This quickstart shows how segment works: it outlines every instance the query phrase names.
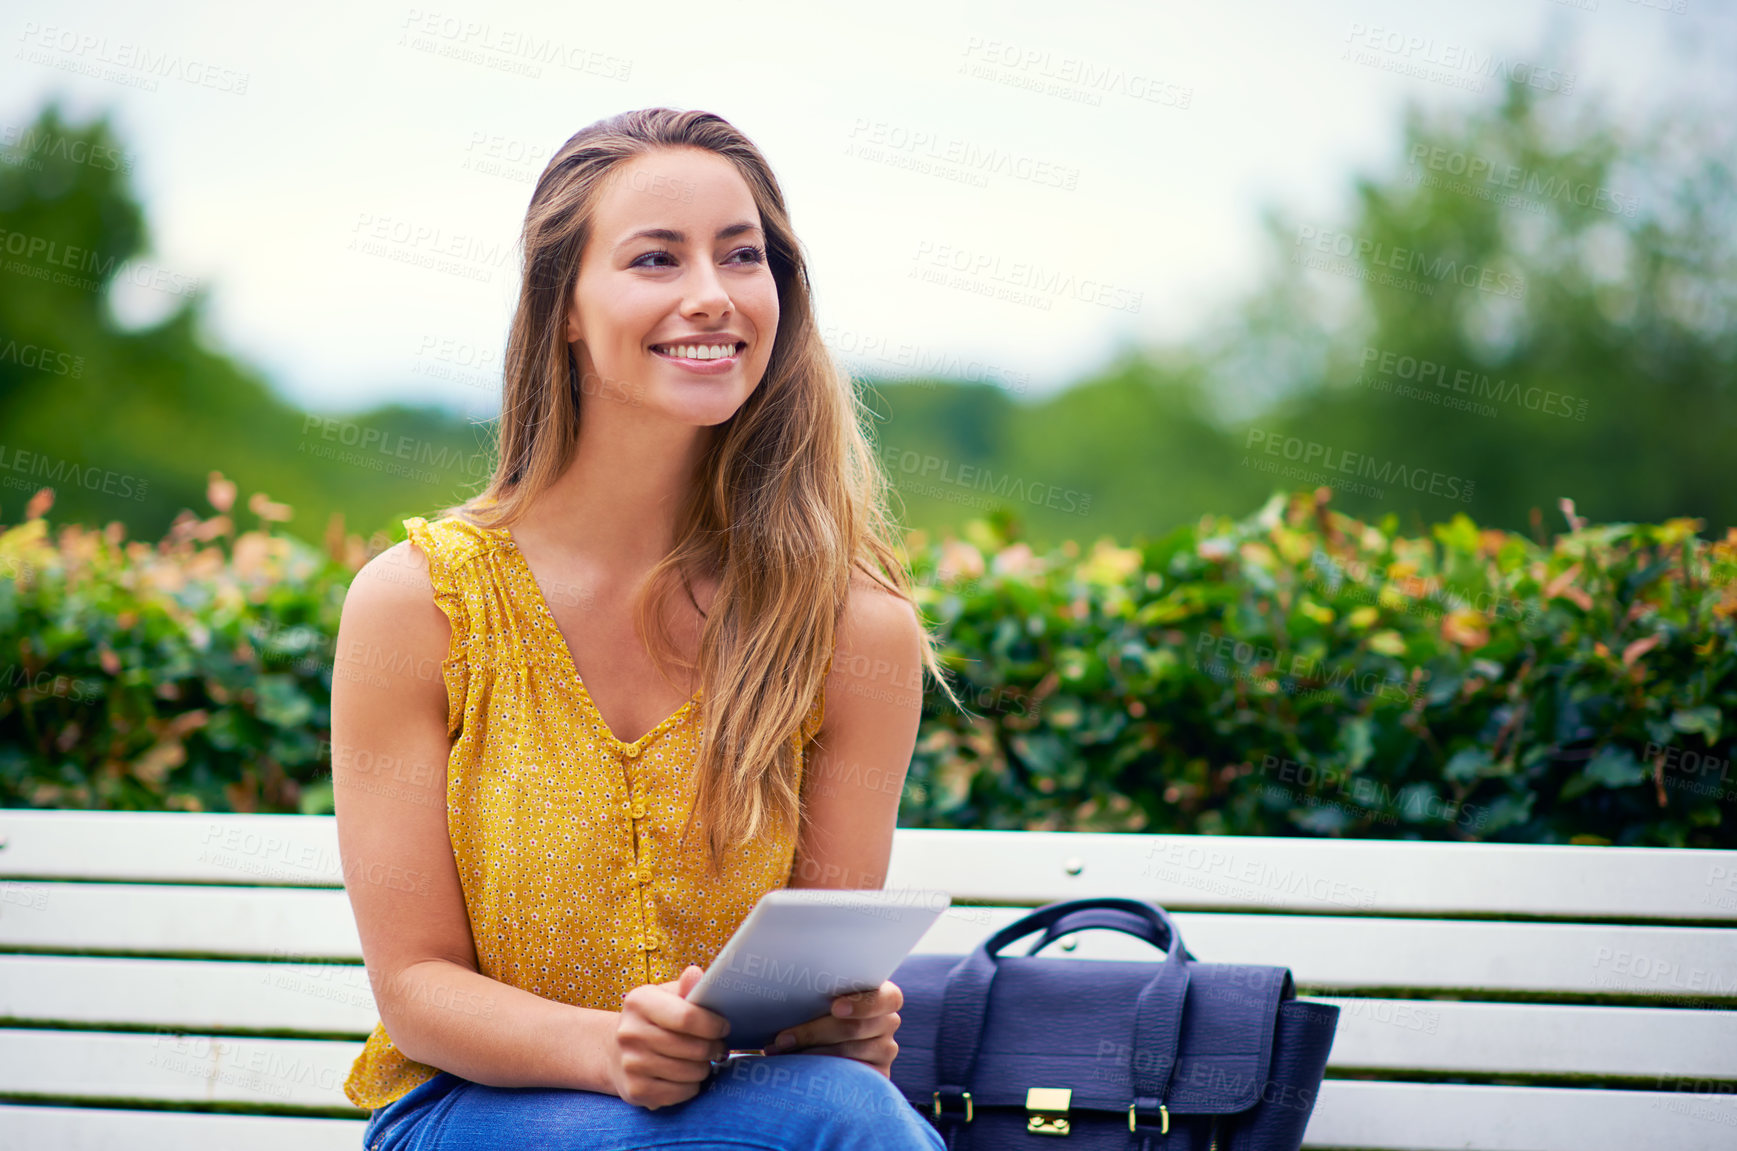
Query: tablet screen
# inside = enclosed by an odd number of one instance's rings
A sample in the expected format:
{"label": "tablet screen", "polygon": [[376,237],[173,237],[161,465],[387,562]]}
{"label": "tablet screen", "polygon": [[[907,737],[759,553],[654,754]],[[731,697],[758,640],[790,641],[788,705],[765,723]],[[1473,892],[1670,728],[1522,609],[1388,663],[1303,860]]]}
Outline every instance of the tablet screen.
{"label": "tablet screen", "polygon": [[732,1050],[762,1049],[784,1029],[829,1013],[834,996],[880,987],[951,904],[950,894],[940,890],[909,888],[885,890],[786,888],[769,892],[760,899],[690,993],[688,1000],[724,1016],[732,1026],[726,1041]]}

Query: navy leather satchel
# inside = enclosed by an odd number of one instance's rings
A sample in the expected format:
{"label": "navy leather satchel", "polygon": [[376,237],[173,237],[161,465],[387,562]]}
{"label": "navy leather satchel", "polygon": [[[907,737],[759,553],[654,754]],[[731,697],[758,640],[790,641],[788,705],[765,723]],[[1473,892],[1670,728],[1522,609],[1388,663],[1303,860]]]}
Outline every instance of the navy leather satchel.
{"label": "navy leather satchel", "polygon": [[[1098,1151],[1294,1151],[1299,1148],[1325,1069],[1339,1013],[1336,1006],[1296,998],[1290,970],[1280,967],[1201,963],[1188,952],[1170,915],[1150,901],[1105,897],[1052,903],[997,931],[964,956],[923,954],[909,956],[891,976],[905,996],[890,1079],[937,1128],[953,1151]],[[1167,953],[1161,961],[1061,960],[1035,954],[1062,936],[1096,927],[1135,935]],[[1041,929],[1044,934],[1024,956],[999,957],[1006,945]]]}

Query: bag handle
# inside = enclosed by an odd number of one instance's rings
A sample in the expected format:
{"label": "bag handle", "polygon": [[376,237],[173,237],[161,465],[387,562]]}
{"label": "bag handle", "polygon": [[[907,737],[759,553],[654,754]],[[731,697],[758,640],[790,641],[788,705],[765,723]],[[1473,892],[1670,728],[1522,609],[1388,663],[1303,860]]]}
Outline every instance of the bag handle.
{"label": "bag handle", "polygon": [[[1158,916],[1131,914],[1119,908],[1079,906],[1065,913],[1048,927],[1041,938],[1023,954],[1033,956],[1061,937],[1094,927],[1116,930],[1141,938],[1160,950],[1168,952],[1171,942],[1182,947],[1184,959],[1195,959],[1180,942],[1174,925],[1162,908],[1141,903],[1143,911],[1156,911]],[[1097,900],[1080,900],[1072,902],[1079,905],[1101,902]]]}
{"label": "bag handle", "polygon": [[1146,1113],[1161,1111],[1175,1067],[1191,961],[1175,924],[1163,909],[1149,902],[1117,897],[1100,897],[1059,902],[1045,906],[996,931],[967,954],[950,971],[944,993],[936,1055],[937,1086],[935,1094],[937,1116],[944,1102],[969,1104],[968,1088],[972,1080],[1000,949],[1040,928],[1048,933],[1035,951],[1055,936],[1093,927],[1124,931],[1167,951],[1166,959],[1137,999],[1130,1060],[1133,1106]]}

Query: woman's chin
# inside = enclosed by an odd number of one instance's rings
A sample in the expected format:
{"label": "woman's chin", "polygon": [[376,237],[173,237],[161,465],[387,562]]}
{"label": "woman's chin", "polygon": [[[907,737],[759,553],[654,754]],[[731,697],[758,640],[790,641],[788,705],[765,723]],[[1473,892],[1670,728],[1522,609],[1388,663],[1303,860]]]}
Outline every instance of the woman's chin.
{"label": "woman's chin", "polygon": [[748,392],[722,384],[707,388],[703,385],[691,384],[667,388],[658,388],[647,398],[651,407],[672,421],[697,426],[713,426],[727,421],[739,410],[748,397]]}
{"label": "woman's chin", "polygon": [[706,399],[682,399],[670,398],[667,402],[647,404],[648,409],[659,417],[673,424],[703,427],[715,426],[728,420],[741,408],[741,402],[732,397],[719,397]]}

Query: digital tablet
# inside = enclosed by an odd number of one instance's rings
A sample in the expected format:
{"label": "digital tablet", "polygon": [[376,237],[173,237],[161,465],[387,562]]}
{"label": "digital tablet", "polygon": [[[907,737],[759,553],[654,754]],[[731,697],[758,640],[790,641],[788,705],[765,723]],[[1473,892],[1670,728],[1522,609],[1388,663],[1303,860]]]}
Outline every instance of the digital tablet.
{"label": "digital tablet", "polygon": [[926,889],[860,890],[856,889],[782,888],[762,896],[687,996],[687,1000],[724,1016],[732,1026],[725,1041],[733,1051],[766,1048],[781,1030],[829,1014],[834,996],[879,988],[952,902],[948,892]]}

